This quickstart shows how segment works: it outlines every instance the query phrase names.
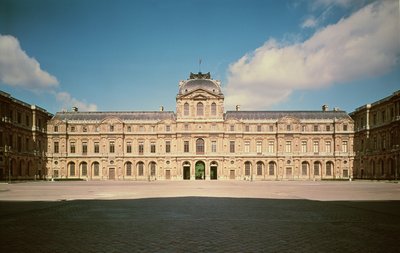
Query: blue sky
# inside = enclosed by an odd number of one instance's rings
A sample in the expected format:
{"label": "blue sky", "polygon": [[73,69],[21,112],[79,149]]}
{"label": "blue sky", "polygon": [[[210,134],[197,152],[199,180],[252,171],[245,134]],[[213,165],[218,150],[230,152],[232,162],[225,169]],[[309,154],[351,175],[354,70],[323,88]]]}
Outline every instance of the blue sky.
{"label": "blue sky", "polygon": [[188,78],[190,72],[199,72],[199,59],[202,59],[201,72],[211,72],[212,78],[221,80],[226,99],[226,110],[232,110],[235,104],[240,104],[243,110],[319,110],[323,103],[351,112],[357,107],[389,95],[400,88],[399,55],[400,51],[399,10],[398,1],[375,2],[359,0],[270,1],[262,0],[140,0],[132,1],[78,0],[53,0],[41,1],[0,0],[0,89],[19,99],[42,107],[53,113],[76,106],[83,110],[116,111],[157,110],[161,104],[168,110],[175,110],[175,100],[179,81]]}

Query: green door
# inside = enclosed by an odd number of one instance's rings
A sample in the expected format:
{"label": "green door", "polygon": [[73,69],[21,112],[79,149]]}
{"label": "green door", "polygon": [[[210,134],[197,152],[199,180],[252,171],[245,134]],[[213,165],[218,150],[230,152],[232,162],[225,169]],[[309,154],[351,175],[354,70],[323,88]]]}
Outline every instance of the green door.
{"label": "green door", "polygon": [[195,166],[195,179],[202,180],[206,179],[205,178],[205,164],[202,162],[197,162]]}

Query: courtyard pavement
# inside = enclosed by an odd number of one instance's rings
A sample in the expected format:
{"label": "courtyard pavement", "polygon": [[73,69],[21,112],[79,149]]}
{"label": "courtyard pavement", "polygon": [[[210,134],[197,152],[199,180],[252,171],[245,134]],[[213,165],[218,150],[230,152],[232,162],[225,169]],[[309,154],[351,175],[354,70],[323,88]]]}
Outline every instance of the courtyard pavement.
{"label": "courtyard pavement", "polygon": [[115,181],[95,182],[42,182],[0,184],[0,252],[400,252],[400,184],[387,182],[354,181],[350,182],[311,182],[284,181],[262,182],[236,181],[186,181],[120,182]]}

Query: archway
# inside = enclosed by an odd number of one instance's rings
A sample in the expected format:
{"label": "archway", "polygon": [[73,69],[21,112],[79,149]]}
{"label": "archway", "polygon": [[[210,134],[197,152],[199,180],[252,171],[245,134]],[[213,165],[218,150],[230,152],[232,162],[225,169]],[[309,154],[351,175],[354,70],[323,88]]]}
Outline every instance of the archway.
{"label": "archway", "polygon": [[183,179],[186,180],[190,180],[190,163],[187,161],[183,163]]}
{"label": "archway", "polygon": [[198,161],[197,163],[196,161],[195,168],[195,179],[198,180],[204,180],[205,178],[205,166],[204,162],[200,161]]}
{"label": "archway", "polygon": [[210,165],[210,179],[213,180],[217,180],[218,176],[218,164],[216,162],[212,162]]}

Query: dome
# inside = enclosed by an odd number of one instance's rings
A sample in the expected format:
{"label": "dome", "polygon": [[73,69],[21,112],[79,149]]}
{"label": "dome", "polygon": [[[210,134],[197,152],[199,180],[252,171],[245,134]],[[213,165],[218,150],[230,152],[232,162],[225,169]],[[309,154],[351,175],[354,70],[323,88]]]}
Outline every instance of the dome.
{"label": "dome", "polygon": [[202,89],[215,94],[221,94],[221,90],[218,82],[214,80],[212,80],[209,73],[205,74],[200,73],[199,74],[195,74],[191,73],[190,78],[182,83],[179,90],[179,94],[185,94],[189,93],[198,89]]}

